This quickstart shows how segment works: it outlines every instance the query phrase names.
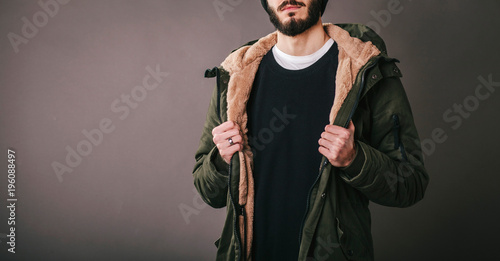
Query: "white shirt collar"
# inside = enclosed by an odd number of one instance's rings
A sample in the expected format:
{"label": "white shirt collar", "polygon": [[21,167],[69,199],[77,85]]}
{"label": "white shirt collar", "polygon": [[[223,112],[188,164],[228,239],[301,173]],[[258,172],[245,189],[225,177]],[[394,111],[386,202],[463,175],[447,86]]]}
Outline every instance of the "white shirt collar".
{"label": "white shirt collar", "polygon": [[299,70],[307,68],[313,64],[326,54],[331,47],[334,43],[334,40],[330,38],[320,49],[312,54],[304,56],[295,56],[287,54],[282,51],[278,49],[276,45],[272,48],[273,55],[277,63],[284,68],[290,70]]}

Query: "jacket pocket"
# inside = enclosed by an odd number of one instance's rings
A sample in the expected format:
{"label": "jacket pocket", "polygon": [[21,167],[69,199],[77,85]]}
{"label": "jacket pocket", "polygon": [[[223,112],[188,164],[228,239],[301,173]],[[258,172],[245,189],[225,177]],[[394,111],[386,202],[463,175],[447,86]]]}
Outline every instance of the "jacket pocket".
{"label": "jacket pocket", "polygon": [[401,128],[400,124],[400,120],[398,115],[397,114],[393,114],[392,116],[393,122],[393,127],[394,145],[394,149],[396,150],[400,149],[399,150],[401,154],[401,158],[405,161],[408,161],[407,155],[405,149],[405,148],[401,140],[400,133]]}
{"label": "jacket pocket", "polygon": [[347,260],[366,260],[367,254],[367,250],[366,246],[361,239],[359,233],[343,225],[338,218],[336,218],[337,224],[337,233],[339,242],[344,255]]}

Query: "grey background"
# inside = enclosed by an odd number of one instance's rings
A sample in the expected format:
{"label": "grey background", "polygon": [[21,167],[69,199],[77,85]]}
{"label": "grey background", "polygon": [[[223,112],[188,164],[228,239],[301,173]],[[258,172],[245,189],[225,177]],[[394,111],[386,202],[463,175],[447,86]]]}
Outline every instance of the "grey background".
{"label": "grey background", "polygon": [[[274,30],[258,1],[220,1],[232,7],[219,16],[211,0],[159,1],[72,1],[60,7],[57,13],[16,53],[7,36],[10,32],[20,35],[24,16],[32,21],[34,14],[43,10],[35,1],[2,1],[0,5],[0,129],[0,200],[0,260],[213,260],[216,250],[213,243],[219,236],[225,216],[225,209],[214,210],[201,204],[193,189],[191,171],[209,100],[215,81],[203,78],[203,71],[219,64],[232,49]],[[431,180],[425,199],[410,209],[392,209],[372,204],[373,230],[377,260],[499,260],[499,188],[498,161],[500,92],[493,93],[473,110],[457,129],[443,119],[443,113],[473,94],[481,76],[500,82],[499,50],[500,2],[492,0],[478,1],[421,1],[401,0],[402,13],[391,15],[391,22],[379,29],[386,42],[390,55],[401,60],[403,79],[422,141],[432,137],[432,130],[442,128],[448,138],[425,157]],[[352,0],[330,2],[322,21],[338,23],[349,22],[379,24],[372,13],[387,9],[388,0]],[[51,164],[56,161],[65,164],[66,146],[74,148],[86,138],[81,131],[98,128],[103,118],[109,118],[115,128],[112,133],[104,134],[102,142],[59,182]],[[147,65],[170,74],[123,120],[110,107],[112,102],[142,83]],[[16,255],[8,253],[5,241],[7,229],[7,148],[16,149],[17,163]],[[196,212],[185,219],[179,209],[190,206]]]}

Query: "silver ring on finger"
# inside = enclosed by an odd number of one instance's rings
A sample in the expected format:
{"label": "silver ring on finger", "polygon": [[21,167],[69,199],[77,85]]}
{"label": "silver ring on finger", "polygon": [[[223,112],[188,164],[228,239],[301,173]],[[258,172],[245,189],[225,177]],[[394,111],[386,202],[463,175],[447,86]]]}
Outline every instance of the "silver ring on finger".
{"label": "silver ring on finger", "polygon": [[228,141],[230,145],[231,147],[234,143],[232,139],[233,138],[228,138]]}

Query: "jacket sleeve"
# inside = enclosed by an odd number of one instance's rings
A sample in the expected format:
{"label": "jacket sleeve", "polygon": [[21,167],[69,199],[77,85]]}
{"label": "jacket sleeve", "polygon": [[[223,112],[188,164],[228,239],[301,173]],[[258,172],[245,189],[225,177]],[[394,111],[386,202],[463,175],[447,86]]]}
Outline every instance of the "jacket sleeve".
{"label": "jacket sleeve", "polygon": [[371,126],[369,136],[371,141],[367,142],[357,141],[357,154],[351,165],[341,171],[341,176],[344,181],[360,191],[372,201],[382,205],[396,207],[408,207],[422,199],[429,181],[429,177],[424,166],[420,142],[408,100],[399,77],[391,77],[383,79],[373,87],[367,97],[370,110]]}
{"label": "jacket sleeve", "polygon": [[209,205],[215,208],[221,208],[227,205],[226,204],[228,183],[228,170],[229,166],[222,158],[216,146],[213,142],[212,129],[221,124],[221,122],[217,108],[218,97],[217,88],[215,88],[213,92],[202,133],[198,150],[195,155],[196,162],[193,171],[194,181],[194,185],[204,201]]}

